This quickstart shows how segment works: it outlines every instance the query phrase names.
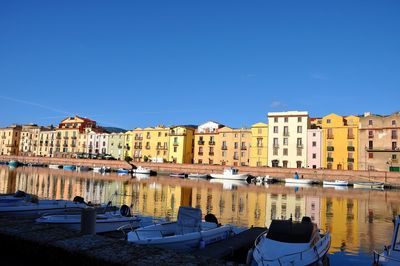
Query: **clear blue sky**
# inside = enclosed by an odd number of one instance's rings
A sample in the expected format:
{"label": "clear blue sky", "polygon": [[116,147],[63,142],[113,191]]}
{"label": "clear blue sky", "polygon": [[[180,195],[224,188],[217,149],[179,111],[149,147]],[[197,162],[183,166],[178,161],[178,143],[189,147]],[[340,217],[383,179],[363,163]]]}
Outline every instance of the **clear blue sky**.
{"label": "clear blue sky", "polygon": [[270,111],[307,110],[311,116],[322,116],[333,112],[343,115],[360,114],[366,111],[385,114],[400,110],[400,1],[361,0],[357,1],[204,1],[77,1],[11,1],[1,0],[0,5],[0,127],[14,122],[21,123],[57,124],[63,116],[76,114],[97,120],[100,124],[128,128],[150,126],[160,124],[197,124],[211,119],[235,127],[249,126],[253,123],[266,120],[266,113]]}

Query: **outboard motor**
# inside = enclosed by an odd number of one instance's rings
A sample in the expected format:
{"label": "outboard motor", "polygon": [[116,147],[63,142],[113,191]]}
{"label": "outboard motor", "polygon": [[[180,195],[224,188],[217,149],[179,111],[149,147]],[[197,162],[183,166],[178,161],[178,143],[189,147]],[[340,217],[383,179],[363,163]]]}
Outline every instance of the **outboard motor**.
{"label": "outboard motor", "polygon": [[79,196],[75,196],[73,200],[73,202],[85,204],[84,199],[84,198]]}
{"label": "outboard motor", "polygon": [[121,206],[120,210],[120,214],[125,217],[131,217],[131,212],[130,208],[126,205],[125,204]]}
{"label": "outboard motor", "polygon": [[215,215],[210,213],[206,215],[205,216],[205,221],[208,222],[214,223],[218,225],[216,226],[220,226],[222,224],[219,224],[217,219]]}

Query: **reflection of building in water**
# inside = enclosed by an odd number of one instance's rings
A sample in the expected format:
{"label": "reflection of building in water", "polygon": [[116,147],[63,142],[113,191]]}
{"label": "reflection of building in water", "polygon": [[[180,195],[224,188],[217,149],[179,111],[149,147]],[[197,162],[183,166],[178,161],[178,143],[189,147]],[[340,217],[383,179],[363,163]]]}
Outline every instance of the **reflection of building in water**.
{"label": "reflection of building in water", "polygon": [[273,219],[289,219],[291,216],[294,221],[300,221],[306,213],[306,204],[305,197],[301,195],[295,194],[268,194],[267,199],[266,217],[265,224],[268,228]]}
{"label": "reflection of building in water", "polygon": [[313,222],[317,224],[318,228],[320,228],[320,213],[321,209],[320,198],[316,196],[305,196],[305,205],[306,203],[305,211],[305,215],[310,217]]}
{"label": "reflection of building in water", "polygon": [[358,202],[357,200],[341,198],[321,198],[321,228],[326,231],[328,229],[331,234],[331,247],[330,252],[336,252],[340,250],[357,251],[359,247],[360,243],[358,234],[359,230]]}

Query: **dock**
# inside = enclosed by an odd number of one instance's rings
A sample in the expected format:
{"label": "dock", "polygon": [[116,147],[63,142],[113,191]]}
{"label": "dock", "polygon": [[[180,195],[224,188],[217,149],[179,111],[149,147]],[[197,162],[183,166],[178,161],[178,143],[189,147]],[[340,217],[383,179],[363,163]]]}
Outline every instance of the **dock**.
{"label": "dock", "polygon": [[222,241],[209,245],[202,249],[197,250],[191,253],[193,255],[203,257],[207,257],[219,260],[227,260],[244,263],[243,259],[246,260],[248,250],[252,248],[256,239],[259,235],[268,229],[264,227],[252,227],[232,237]]}

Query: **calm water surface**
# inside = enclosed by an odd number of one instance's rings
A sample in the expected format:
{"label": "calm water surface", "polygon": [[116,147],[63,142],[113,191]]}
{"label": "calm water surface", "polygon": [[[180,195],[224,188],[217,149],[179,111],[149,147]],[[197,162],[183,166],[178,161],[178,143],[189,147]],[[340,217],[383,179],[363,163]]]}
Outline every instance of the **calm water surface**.
{"label": "calm water surface", "polygon": [[268,226],[273,218],[291,218],[297,220],[306,215],[311,217],[320,228],[331,232],[332,241],[329,256],[330,265],[371,265],[373,249],[382,251],[384,245],[389,244],[392,234],[393,225],[391,221],[394,215],[400,214],[400,191],[393,190],[381,191],[347,189],[343,190],[318,187],[286,187],[282,185],[257,186],[239,182],[225,183],[203,180],[184,180],[165,176],[134,178],[114,174],[104,175],[89,172],[81,173],[43,168],[23,168],[11,169],[5,166],[0,166],[0,193],[12,193],[19,189],[37,195],[42,198],[71,200],[78,195],[84,197],[86,201],[105,203],[111,200],[115,205],[128,204],[133,210],[144,214],[175,219],[180,205],[188,205],[202,209],[203,214],[213,213],[222,224],[229,223],[247,227],[254,226]]}

